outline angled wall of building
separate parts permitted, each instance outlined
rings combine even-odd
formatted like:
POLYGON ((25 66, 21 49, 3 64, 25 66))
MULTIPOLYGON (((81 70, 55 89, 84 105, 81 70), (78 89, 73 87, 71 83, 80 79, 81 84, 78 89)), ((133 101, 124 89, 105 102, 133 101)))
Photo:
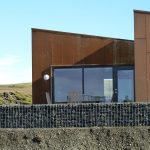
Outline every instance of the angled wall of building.
POLYGON ((127 40, 121 40, 117 39, 100 37, 96 36, 92 36, 80 34, 66 33, 62 32, 52 31, 36 29, 32 29, 32 71, 33 101, 34 104, 43 104, 47 103, 46 99, 45 92, 49 92, 51 98, 52 90, 52 66, 67 66, 90 65, 100 65, 104 66, 113 65, 125 65, 134 64, 134 52, 133 41, 127 40), (44 74, 50 74, 50 81, 44 81, 43 79, 44 74))
POLYGON ((134 25, 135 33, 134 31, 135 37, 135 87, 136 101, 141 102, 143 102, 150 101, 150 12, 140 11, 134 11, 134 25))

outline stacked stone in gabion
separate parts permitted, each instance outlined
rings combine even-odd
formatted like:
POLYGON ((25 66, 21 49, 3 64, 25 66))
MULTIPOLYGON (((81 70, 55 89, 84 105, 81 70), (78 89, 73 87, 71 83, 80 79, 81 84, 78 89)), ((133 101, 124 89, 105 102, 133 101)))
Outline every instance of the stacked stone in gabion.
POLYGON ((135 103, 126 103, 118 104, 114 103, 110 104, 83 104, 79 103, 81 104, 66 104, 52 105, 48 105, 16 106, 0 106, 0 128, 48 128, 71 127, 82 127, 105 126, 115 126, 113 127, 120 126, 149 126, 150 124, 150 104, 148 103, 141 104, 135 103))

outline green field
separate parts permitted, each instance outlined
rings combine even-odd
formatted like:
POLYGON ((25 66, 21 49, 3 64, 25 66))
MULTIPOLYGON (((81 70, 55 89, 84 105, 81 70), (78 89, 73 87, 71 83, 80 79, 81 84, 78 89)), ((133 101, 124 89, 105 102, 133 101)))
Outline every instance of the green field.
POLYGON ((6 104, 6 105, 11 104, 31 104, 32 102, 32 84, 30 83, 19 83, 21 84, 16 84, 4 85, 0 85, 0 103, 1 105, 6 104))

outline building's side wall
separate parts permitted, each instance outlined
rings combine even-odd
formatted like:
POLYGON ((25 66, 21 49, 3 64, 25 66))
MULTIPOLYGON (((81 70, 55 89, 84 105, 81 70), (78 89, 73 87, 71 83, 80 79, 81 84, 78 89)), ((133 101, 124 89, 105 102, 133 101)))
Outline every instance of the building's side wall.
POLYGON ((135 28, 135 87, 136 101, 143 102, 150 101, 150 13, 144 12, 136 11, 134 12, 135 28))
POLYGON ((62 65, 83 65, 81 64, 89 65, 87 64, 105 65, 134 64, 133 43, 132 41, 119 40, 115 40, 107 38, 103 38, 94 36, 88 36, 84 35, 67 33, 51 31, 42 30, 36 29, 32 29, 32 72, 33 86, 32 84, 33 90, 33 104, 39 104, 46 103, 46 99, 45 92, 47 91, 51 94, 52 86, 51 66, 62 65), (50 81, 43 81, 43 74, 48 74, 51 76, 50 81))

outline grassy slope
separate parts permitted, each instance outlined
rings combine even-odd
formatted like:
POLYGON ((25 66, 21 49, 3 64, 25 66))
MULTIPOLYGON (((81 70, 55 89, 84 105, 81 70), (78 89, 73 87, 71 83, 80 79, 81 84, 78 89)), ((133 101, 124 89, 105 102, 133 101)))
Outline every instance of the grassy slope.
POLYGON ((6 104, 13 103, 17 102, 15 101, 16 99, 19 103, 24 104, 31 104, 32 102, 32 84, 30 83, 23 83, 19 84, 15 84, 5 85, 0 85, 0 104, 6 104), (6 97, 8 98, 4 98, 4 94, 5 92, 5 97, 6 97))

